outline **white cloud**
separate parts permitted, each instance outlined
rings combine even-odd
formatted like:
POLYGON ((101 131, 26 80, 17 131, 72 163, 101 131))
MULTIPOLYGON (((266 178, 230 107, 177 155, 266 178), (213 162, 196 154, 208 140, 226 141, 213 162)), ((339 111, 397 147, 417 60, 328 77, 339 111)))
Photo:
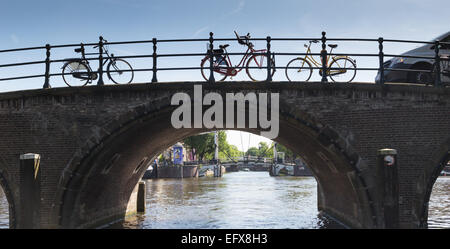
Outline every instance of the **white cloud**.
POLYGON ((237 14, 238 13, 242 11, 245 5, 245 1, 241 0, 236 8, 229 13, 229 15, 237 14))
POLYGON ((10 38, 14 44, 20 43, 19 42, 19 38, 16 36, 18 35, 12 34, 11 33, 10 38))
POLYGON ((204 26, 206 27, 203 27, 199 29, 195 32, 194 33, 192 36, 194 38, 196 37, 209 28, 209 26, 204 26))

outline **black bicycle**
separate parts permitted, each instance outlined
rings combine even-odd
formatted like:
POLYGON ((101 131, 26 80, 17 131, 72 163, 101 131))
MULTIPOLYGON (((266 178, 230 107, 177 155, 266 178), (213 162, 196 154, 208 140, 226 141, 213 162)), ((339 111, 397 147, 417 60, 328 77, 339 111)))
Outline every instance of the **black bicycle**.
MULTIPOLYGON (((63 79, 68 86, 84 86, 91 83, 98 78, 97 72, 93 71, 89 63, 85 56, 88 55, 99 55, 99 53, 86 53, 82 43, 81 47, 73 50, 76 52, 81 53, 82 57, 80 58, 71 58, 66 60, 62 68, 62 75, 63 79)), ((127 61, 119 58, 114 58, 114 54, 109 54, 107 46, 103 46, 103 51, 106 56, 102 66, 103 66, 109 61, 106 70, 108 78, 116 84, 128 84, 132 82, 134 75, 133 69, 127 61)), ((101 38, 105 45, 108 41, 102 38, 101 38)), ((94 45, 94 49, 98 47, 94 45)))

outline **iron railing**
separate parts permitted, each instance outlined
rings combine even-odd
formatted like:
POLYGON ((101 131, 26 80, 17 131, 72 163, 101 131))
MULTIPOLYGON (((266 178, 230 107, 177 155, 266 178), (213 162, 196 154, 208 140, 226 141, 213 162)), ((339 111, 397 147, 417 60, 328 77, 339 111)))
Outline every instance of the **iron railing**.
MULTIPOLYGON (((322 32, 322 36, 313 38, 273 38, 269 36, 265 38, 251 38, 248 40, 257 41, 266 41, 266 53, 260 53, 267 57, 267 81, 271 83, 272 79, 271 69, 285 69, 285 66, 271 65, 271 58, 278 56, 305 56, 307 53, 297 53, 275 52, 271 51, 271 42, 302 41, 306 41, 315 40, 320 41, 322 50, 318 53, 309 53, 312 56, 320 56, 321 61, 327 61, 328 55, 339 56, 372 57, 378 57, 380 64, 376 67, 358 67, 354 69, 348 68, 346 69, 361 71, 367 70, 378 71, 381 77, 377 84, 385 84, 385 71, 421 72, 433 74, 434 82, 434 86, 438 87, 443 86, 441 76, 442 76, 441 67, 443 63, 449 65, 449 58, 444 58, 440 56, 440 46, 443 45, 450 47, 450 43, 446 42, 434 41, 429 42, 423 41, 385 39, 381 37, 377 39, 347 38, 327 38, 325 32, 322 32), (398 54, 384 54, 384 47, 386 43, 403 43, 426 44, 433 44, 434 48, 434 57, 420 56, 410 56, 398 54), (331 41, 348 42, 370 42, 378 45, 378 53, 335 53, 329 54, 326 48, 327 42, 331 41), (429 60, 433 62, 430 69, 417 69, 385 68, 386 57, 416 58, 429 60)), ((200 70, 202 67, 158 67, 158 58, 173 57, 214 56, 213 51, 215 42, 224 41, 237 41, 237 38, 214 38, 211 32, 208 39, 157 39, 134 41, 108 42, 107 45, 146 44, 151 44, 153 49, 152 54, 114 56, 114 58, 119 58, 123 59, 132 58, 152 58, 152 67, 148 68, 132 69, 136 72, 152 72, 151 82, 158 82, 158 71, 200 70), (185 43, 187 42, 209 42, 209 48, 206 53, 184 53, 158 54, 157 49, 159 44, 168 43, 185 43)), ((98 74, 97 85, 103 85, 103 61, 110 58, 103 56, 103 49, 105 45, 101 36, 98 43, 54 45, 47 44, 43 46, 0 50, 0 55, 7 53, 11 53, 21 51, 44 50, 45 60, 16 63, 1 64, 0 68, 17 67, 38 64, 44 64, 45 66, 43 74, 39 74, 10 77, 3 77, 0 74, 0 81, 7 81, 34 78, 44 78, 43 88, 51 88, 50 81, 51 77, 62 76, 64 73, 50 73, 51 65, 57 63, 62 63, 67 61, 67 59, 51 59, 51 52, 55 49, 74 47, 87 46, 98 47, 98 57, 94 57, 86 58, 86 60, 97 60, 99 64, 98 70, 92 72, 98 74)), ((312 69, 317 69, 323 72, 339 68, 329 68, 326 62, 319 67, 312 67, 312 69)), ((213 60, 210 60, 210 74, 207 82, 214 83, 215 81, 213 73, 213 60)), ((321 82, 327 82, 327 74, 322 74, 321 82)), ((228 53, 228 55, 243 55, 246 53, 228 53)), ((235 68, 244 68, 244 64, 243 66, 235 68)), ((304 67, 293 67, 299 69, 304 67)), ((112 69, 111 72, 117 72, 112 69)), ((256 55, 259 53, 252 53, 256 55)))

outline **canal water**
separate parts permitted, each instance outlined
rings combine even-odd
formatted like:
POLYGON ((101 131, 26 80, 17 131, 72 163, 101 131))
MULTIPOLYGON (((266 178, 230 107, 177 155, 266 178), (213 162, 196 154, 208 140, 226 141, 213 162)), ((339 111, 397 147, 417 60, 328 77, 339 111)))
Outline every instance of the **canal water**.
MULTIPOLYGON (((317 185, 314 177, 270 177, 267 172, 234 172, 225 174, 222 178, 204 177, 200 178, 147 180, 147 209, 146 214, 128 218, 123 222, 109 227, 114 228, 136 229, 141 228, 147 229, 158 228, 234 228, 238 229, 253 228, 312 228, 341 228, 339 224, 318 215, 317 208, 317 185)), ((429 212, 429 228, 450 228, 450 177, 439 177, 435 185, 430 201, 429 212)), ((8 206, 6 198, 0 188, 0 228, 8 228, 8 206)))
POLYGON ((138 216, 127 220, 123 223, 123 228, 197 228, 201 229, 224 228, 236 229, 257 228, 319 228, 326 227, 331 223, 328 219, 319 217, 317 210, 317 185, 314 177, 270 177, 268 172, 232 172, 218 178, 210 177, 175 179, 163 179, 147 180, 147 209, 145 215, 138 216))

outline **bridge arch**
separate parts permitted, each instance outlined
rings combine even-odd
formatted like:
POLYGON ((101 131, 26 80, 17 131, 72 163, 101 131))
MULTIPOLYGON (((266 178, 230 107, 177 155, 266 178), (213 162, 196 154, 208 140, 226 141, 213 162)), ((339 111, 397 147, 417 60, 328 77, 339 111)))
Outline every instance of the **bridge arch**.
MULTIPOLYGON (((123 218, 128 200, 136 184, 145 172, 146 167, 137 168, 144 159, 149 162, 166 148, 187 137, 206 131, 208 129, 174 129, 170 123, 170 117, 174 108, 170 106, 170 100, 166 99, 156 109, 148 104, 137 106, 132 110, 119 116, 116 120, 101 127, 72 158, 62 173, 56 196, 54 211, 58 214, 56 223, 63 227, 93 227, 123 218)), ((376 223, 376 210, 373 205, 366 181, 361 173, 364 163, 348 142, 333 128, 320 122, 305 112, 290 108, 288 104, 281 102, 280 107, 280 135, 274 140, 284 145, 296 153, 302 155, 314 174, 318 183, 318 209, 352 227, 373 227, 376 223)), ((260 128, 245 128, 241 130, 259 135, 260 128)))
POLYGON ((0 170, 0 187, 3 191, 7 200, 9 208, 9 228, 15 228, 16 226, 16 211, 15 213, 16 208, 15 203, 13 197, 13 193, 12 193, 8 183, 6 175, 7 175, 4 171, 0 170))
MULTIPOLYGON (((422 228, 428 228, 428 213, 429 203, 434 186, 441 172, 450 160, 450 136, 433 154, 433 159, 431 163, 428 168, 428 170, 424 172, 425 184, 425 189, 423 197, 418 196, 417 199, 420 200, 421 205, 421 209, 419 213, 419 218, 420 224, 418 225, 422 228)), ((418 192, 419 194, 422 192, 418 192)))

